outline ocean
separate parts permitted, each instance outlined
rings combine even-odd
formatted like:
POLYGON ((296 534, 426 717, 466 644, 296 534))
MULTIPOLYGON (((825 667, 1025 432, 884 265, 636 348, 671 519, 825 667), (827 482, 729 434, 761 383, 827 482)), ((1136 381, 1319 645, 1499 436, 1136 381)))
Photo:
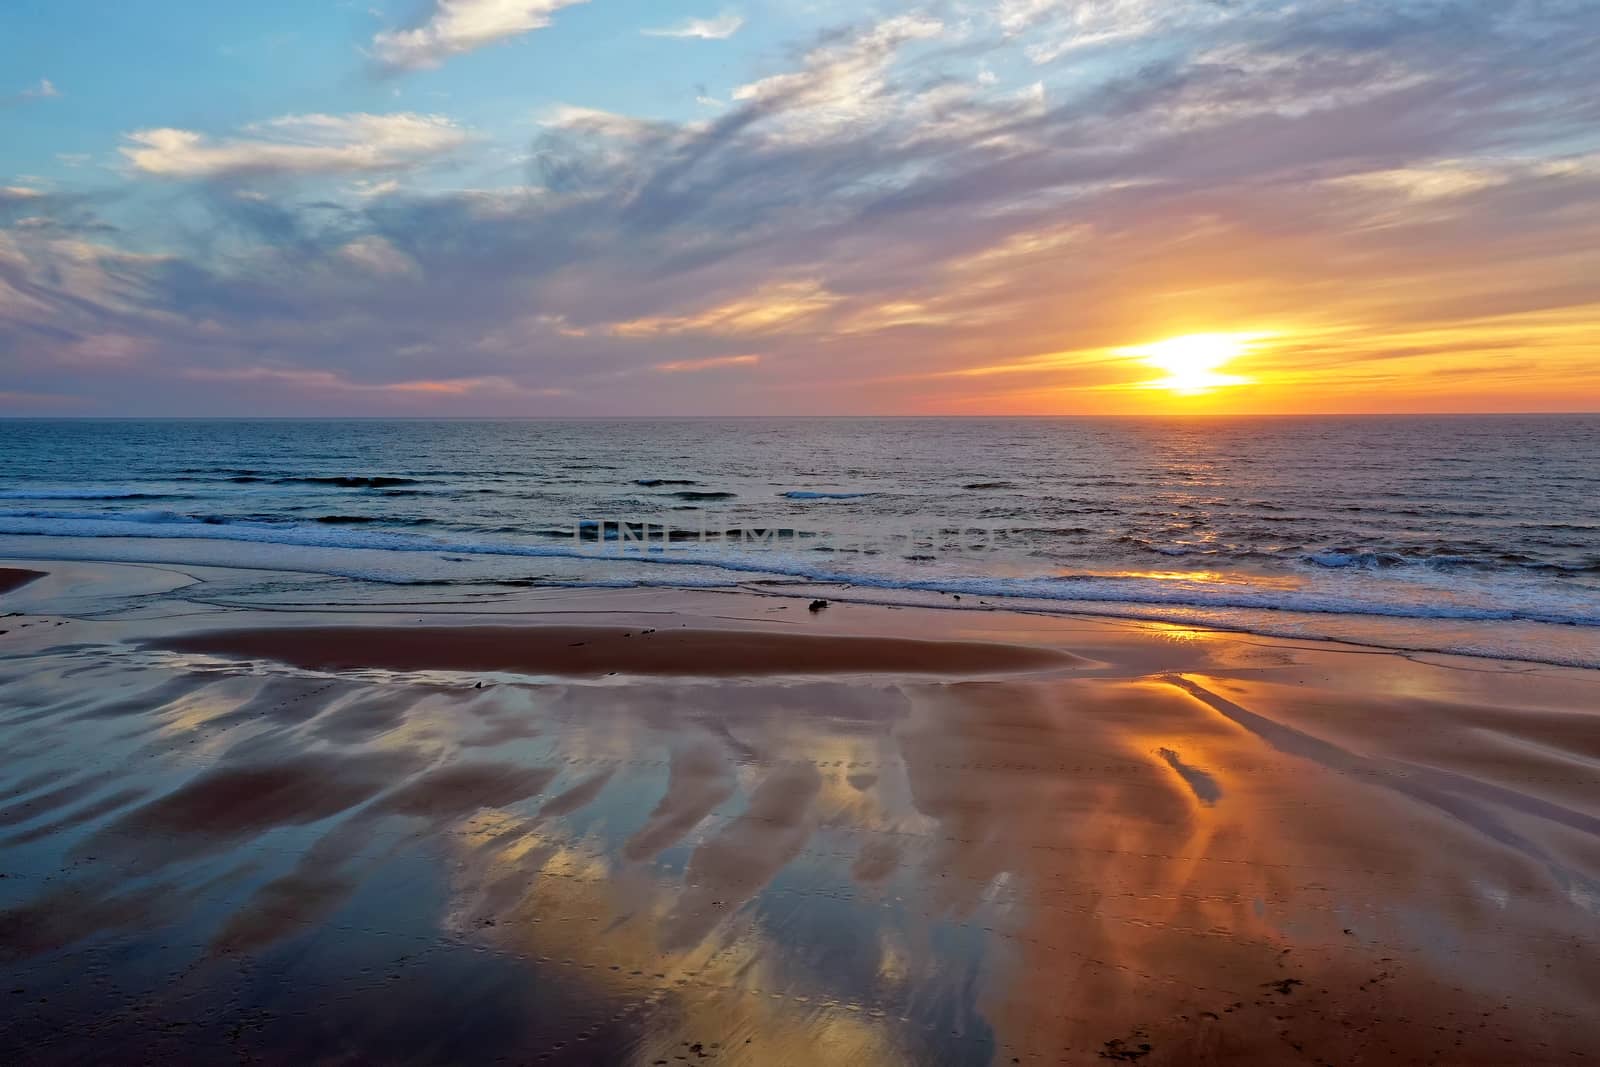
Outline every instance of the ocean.
POLYGON ((394 601, 398 585, 420 598, 472 605, 542 586, 722 587, 876 602, 1124 616, 1173 624, 1600 667, 1600 415, 1159 419, 991 419, 853 418, 611 420, 0 420, 0 557, 230 566, 265 571, 229 589, 234 600, 264 603, 394 601))

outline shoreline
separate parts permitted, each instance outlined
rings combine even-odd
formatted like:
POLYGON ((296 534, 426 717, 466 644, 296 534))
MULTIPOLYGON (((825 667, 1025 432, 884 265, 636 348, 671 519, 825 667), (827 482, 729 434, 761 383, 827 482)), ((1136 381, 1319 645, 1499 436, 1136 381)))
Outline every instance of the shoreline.
MULTIPOLYGON (((827 584, 704 586, 685 585, 556 583, 524 586, 504 585, 488 599, 471 585, 453 591, 471 596, 454 600, 450 583, 396 583, 281 567, 261 568, 200 562, 0 556, 0 568, 43 577, 49 572, 33 568, 127 569, 181 575, 185 581, 205 585, 205 575, 290 575, 317 582, 351 582, 353 587, 417 592, 414 598, 377 601, 355 599, 321 602, 297 601, 282 603, 233 599, 215 602, 219 610, 258 614, 264 623, 277 615, 348 616, 368 626, 378 607, 401 616, 423 611, 427 617, 481 619, 490 625, 541 611, 538 605, 553 598, 562 602, 607 601, 611 596, 658 598, 669 607, 681 598, 709 598, 714 601, 775 600, 794 610, 819 597, 839 606, 898 613, 1013 618, 1104 626, 1111 633, 1157 628, 1208 634, 1220 639, 1256 639, 1267 643, 1364 654, 1466 661, 1464 665, 1493 664, 1590 673, 1600 672, 1600 658, 1573 660, 1423 644, 1407 644, 1371 637, 1300 632, 1212 620, 1192 621, 1164 616, 1093 610, 1093 603, 1072 602, 1072 607, 998 596, 992 600, 941 596, 918 600, 900 600, 861 596, 862 587, 827 584)), ((1331 616, 1365 623, 1385 621, 1381 617, 1331 616)), ((637 622, 636 630, 650 625, 647 617, 637 622)), ((1514 624, 1488 621, 1490 628, 1514 624)), ((1407 620, 1433 624, 1441 620, 1407 620)))
POLYGON ((213 568, 69 563, 0 599, 12 631, 0 637, 0 845, 0 971, 26 994, 0 1026, 0 1049, 28 1049, 30 1062, 79 1062, 110 1046, 144 1058, 216 1059, 245 1048, 264 1062, 300 1062, 337 1042, 375 1059, 427 1063, 511 1057, 577 1063, 731 1062, 998 1063, 1582 1063, 1599 1056, 1600 965, 1584 947, 1600 907, 1600 676, 1589 670, 1392 652, 1122 620, 834 603, 817 613, 787 598, 702 590, 530 590, 489 603, 271 603, 313 594, 213 568), (126 1006, 104 1014, 102 988, 126 1006))
MULTIPOLYGON (((438 602, 451 591, 480 597, 487 587, 499 601, 514 602, 525 593, 579 594, 622 588, 666 594, 720 593, 732 597, 765 596, 804 601, 819 597, 850 604, 897 609, 1000 613, 1139 624, 1162 624, 1277 640, 1341 644, 1409 654, 1447 656, 1600 671, 1600 627, 1512 619, 1489 619, 1286 610, 1274 608, 1214 610, 1195 605, 1144 604, 1126 601, 1058 600, 1008 595, 977 595, 832 582, 761 578, 705 584, 647 580, 617 582, 552 580, 544 584, 515 580, 395 580, 337 569, 310 569, 288 563, 254 564, 248 553, 233 561, 195 560, 181 552, 166 556, 151 549, 138 558, 80 555, 0 557, 15 563, 163 567, 179 570, 270 573, 396 590, 414 590, 418 607, 438 602)), ((384 549, 340 549, 344 552, 386 554, 384 549)))

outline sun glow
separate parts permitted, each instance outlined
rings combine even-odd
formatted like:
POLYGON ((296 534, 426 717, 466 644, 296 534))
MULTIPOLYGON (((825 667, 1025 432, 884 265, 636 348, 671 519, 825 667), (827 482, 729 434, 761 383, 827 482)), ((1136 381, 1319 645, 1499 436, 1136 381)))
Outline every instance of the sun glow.
POLYGON ((1166 376, 1141 383, 1141 388, 1160 389, 1183 395, 1203 394, 1218 388, 1248 384, 1253 380, 1243 376, 1221 373, 1219 368, 1249 353, 1261 335, 1213 333, 1180 336, 1149 344, 1119 350, 1120 354, 1139 358, 1145 363, 1164 372, 1166 376))

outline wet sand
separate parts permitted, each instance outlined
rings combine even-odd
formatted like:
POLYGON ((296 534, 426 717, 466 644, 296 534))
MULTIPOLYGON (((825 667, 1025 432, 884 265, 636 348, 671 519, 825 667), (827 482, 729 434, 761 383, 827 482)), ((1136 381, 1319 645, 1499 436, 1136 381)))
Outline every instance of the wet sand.
POLYGON ((0 595, 10 592, 44 576, 44 572, 15 568, 0 568, 0 595))
POLYGON ((554 626, 434 627, 312 627, 233 631, 183 636, 160 644, 175 651, 274 660, 307 669, 331 672, 355 669, 482 671, 583 676, 621 673, 661 676, 763 676, 789 674, 897 673, 958 676, 1058 669, 1078 661, 1062 650, 1009 644, 733 630, 694 630, 678 628, 554 626))
POLYGON ((840 605, 809 614, 802 599, 719 593, 568 591, 490 605, 334 605, 318 612, 235 595, 224 574, 41 563, 51 580, 23 591, 0 649, 0 1058, 9 1063, 294 1061, 817 1064, 1566 1064, 1600 1059, 1600 673, 1120 622, 840 605))

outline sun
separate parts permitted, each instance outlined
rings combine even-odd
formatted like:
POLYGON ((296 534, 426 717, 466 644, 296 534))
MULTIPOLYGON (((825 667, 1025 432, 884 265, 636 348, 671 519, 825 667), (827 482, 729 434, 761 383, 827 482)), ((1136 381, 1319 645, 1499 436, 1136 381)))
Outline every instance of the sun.
POLYGON ((1217 388, 1249 384, 1253 379, 1237 375, 1221 373, 1220 368, 1251 351, 1254 343, 1263 335, 1256 334, 1209 333, 1180 336, 1148 344, 1118 350, 1119 354, 1135 357, 1165 373, 1164 377, 1140 383, 1141 388, 1162 389, 1181 395, 1203 394, 1217 388))

